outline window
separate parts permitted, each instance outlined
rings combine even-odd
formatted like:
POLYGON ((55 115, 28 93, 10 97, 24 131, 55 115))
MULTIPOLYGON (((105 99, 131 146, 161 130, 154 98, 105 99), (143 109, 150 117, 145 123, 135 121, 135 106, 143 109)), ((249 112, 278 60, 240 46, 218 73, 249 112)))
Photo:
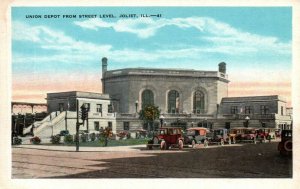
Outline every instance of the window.
POLYGON ((230 129, 231 125, 230 122, 225 122, 225 127, 226 129, 230 129))
POLYGON ((142 94, 142 108, 143 108, 148 105, 154 105, 154 95, 152 91, 150 90, 144 90, 142 94))
POLYGON ((281 115, 283 115, 283 106, 281 106, 281 115))
POLYGON ((123 129, 128 131, 130 127, 129 128, 130 125, 129 124, 131 123, 127 122, 123 122, 123 129))
POLYGON ((97 122, 94 122, 94 130, 99 131, 100 127, 98 120, 97 122))
POLYGON ((112 122, 108 122, 108 129, 109 127, 112 131, 112 122))
POLYGON ((64 111, 64 103, 59 103, 58 107, 59 105, 59 110, 60 112, 64 111))
POLYGON ((108 106, 108 113, 113 113, 113 107, 110 103, 108 106))
POLYGON ((171 90, 168 94, 168 113, 179 113, 179 93, 175 90, 171 90))
POLYGON ((197 114, 205 112, 204 111, 204 94, 200 91, 196 91, 194 92, 193 103, 193 112, 197 114))
POLYGON ((238 112, 238 107, 236 106, 231 106, 231 114, 237 114, 238 112))
POLYGON ((264 105, 262 105, 260 106, 261 114, 266 115, 264 114, 268 114, 268 109, 269 111, 268 106, 264 105))
POLYGON ((245 106, 245 114, 251 114, 252 113, 252 109, 251 106, 245 106))
POLYGON ((100 113, 102 113, 102 104, 97 104, 96 111, 100 113))

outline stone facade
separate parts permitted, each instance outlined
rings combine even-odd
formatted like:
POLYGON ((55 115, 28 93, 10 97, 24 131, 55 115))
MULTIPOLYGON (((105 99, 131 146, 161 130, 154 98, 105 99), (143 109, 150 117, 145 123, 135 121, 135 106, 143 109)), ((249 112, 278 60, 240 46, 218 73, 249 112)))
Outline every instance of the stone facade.
POLYGON ((283 97, 276 95, 272 95, 268 96, 260 96, 238 97, 227 97, 222 99, 221 106, 220 114, 218 116, 218 120, 215 125, 217 127, 224 127, 224 125, 229 128, 236 127, 244 125, 246 121, 246 117, 250 118, 249 119, 249 126, 254 127, 266 127, 282 129, 290 128, 292 124, 292 116, 287 113, 286 101, 283 97))
MULTIPOLYGON (((219 67, 218 71, 184 70, 172 69, 134 68, 128 68, 116 70, 107 70, 108 63, 106 58, 102 58, 102 80, 103 92, 110 95, 113 101, 114 109, 117 113, 117 131, 124 130, 133 130, 143 128, 145 129, 145 125, 138 119, 138 112, 143 108, 143 95, 145 91, 149 91, 153 96, 153 104, 159 107, 164 118, 164 125, 171 126, 182 126, 186 127, 201 126, 213 128, 223 127, 239 127, 244 125, 246 116, 250 118, 249 122, 251 126, 258 127, 286 128, 292 125, 292 117, 286 113, 286 100, 277 95, 263 96, 235 97, 228 97, 228 85, 229 81, 226 72, 226 63, 222 62, 218 65, 219 67), (176 106, 176 111, 170 110, 170 91, 177 91, 176 106), (195 91, 200 91, 203 97, 200 110, 195 109, 195 91)), ((158 127, 160 124, 160 120, 154 120, 154 126, 158 127)))
POLYGON ((151 90, 154 95, 154 104, 158 106, 164 114, 172 113, 168 111, 168 93, 172 90, 178 91, 179 95, 179 108, 178 113, 186 113, 188 114, 193 112, 193 98, 195 91, 201 91, 204 95, 204 109, 203 114, 214 115, 217 110, 217 104, 220 104, 222 98, 227 97, 228 91, 228 82, 227 75, 216 71, 179 70, 161 69, 143 69, 137 68, 135 69, 125 69, 109 71, 106 71, 102 80, 104 88, 104 93, 109 94, 111 98, 115 101, 115 110, 120 113, 134 113, 142 108, 142 93, 146 90, 151 90), (136 107, 136 102, 138 102, 137 110, 136 107))
MULTIPOLYGON (((49 114, 43 121, 34 123, 33 133, 37 136, 49 136, 53 135, 58 134, 63 130, 68 130, 70 134, 76 134, 77 110, 77 99, 78 101, 78 109, 80 113, 80 107, 84 104, 88 104, 89 109, 88 116, 88 120, 84 124, 80 126, 80 131, 86 131, 90 133, 94 132, 97 133, 101 128, 110 127, 115 134, 116 132, 116 113, 112 109, 111 100, 108 95, 97 93, 84 92, 74 91, 69 92, 51 93, 47 93, 47 100, 48 110, 49 114)), ((31 128, 27 128, 24 134, 30 131, 31 128)), ((79 122, 83 122, 82 121, 79 117, 79 122)))

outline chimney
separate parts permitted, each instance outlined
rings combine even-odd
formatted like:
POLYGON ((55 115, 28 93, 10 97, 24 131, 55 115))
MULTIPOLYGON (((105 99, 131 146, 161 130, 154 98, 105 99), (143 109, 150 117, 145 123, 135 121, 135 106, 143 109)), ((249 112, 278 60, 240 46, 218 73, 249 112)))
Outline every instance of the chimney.
POLYGON ((104 74, 107 70, 107 59, 108 58, 104 57, 102 59, 102 75, 104 75, 104 74))
POLYGON ((219 65, 219 72, 226 74, 226 63, 224 62, 220 62, 222 63, 219 63, 218 67, 219 65))

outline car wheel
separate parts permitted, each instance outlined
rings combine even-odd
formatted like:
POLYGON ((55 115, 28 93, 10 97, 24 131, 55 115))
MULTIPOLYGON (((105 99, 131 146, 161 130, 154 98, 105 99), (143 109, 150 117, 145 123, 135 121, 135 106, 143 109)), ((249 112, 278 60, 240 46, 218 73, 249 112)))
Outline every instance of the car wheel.
POLYGON ((179 150, 182 150, 183 148, 183 141, 181 140, 179 140, 178 143, 179 150))
POLYGON ((192 140, 192 148, 195 148, 196 146, 196 141, 194 140, 192 140))
POLYGON ((285 140, 284 146, 284 150, 288 152, 292 151, 292 141, 290 140, 286 141, 285 140))
POLYGON ((204 140, 204 147, 208 147, 208 141, 206 140, 204 140))
POLYGON ((160 149, 162 150, 166 150, 167 149, 167 145, 165 141, 162 141, 160 144, 160 149))
POLYGON ((224 146, 224 139, 221 139, 220 145, 223 146, 224 146))

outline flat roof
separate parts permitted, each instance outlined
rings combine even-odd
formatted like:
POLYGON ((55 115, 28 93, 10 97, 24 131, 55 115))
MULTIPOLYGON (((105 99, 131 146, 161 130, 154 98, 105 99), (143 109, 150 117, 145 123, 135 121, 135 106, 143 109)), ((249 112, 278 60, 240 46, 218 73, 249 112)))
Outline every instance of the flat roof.
POLYGON ((248 101, 279 101, 286 102, 286 99, 284 97, 277 95, 267 95, 263 96, 249 96, 233 97, 223 97, 221 103, 236 103, 248 101))
POLYGON ((228 81, 228 75, 221 72, 215 71, 208 71, 189 69, 171 69, 151 68, 126 68, 122 69, 112 70, 106 71, 103 75, 104 79, 117 77, 124 76, 134 75, 135 76, 166 76, 185 77, 193 77, 220 78, 224 79, 228 81))
POLYGON ((60 98, 71 98, 69 97, 78 98, 82 98, 99 99, 110 99, 110 98, 108 94, 96 93, 92 92, 74 91, 68 91, 66 92, 61 92, 51 93, 47 93, 47 97, 46 99, 48 100, 60 98))

